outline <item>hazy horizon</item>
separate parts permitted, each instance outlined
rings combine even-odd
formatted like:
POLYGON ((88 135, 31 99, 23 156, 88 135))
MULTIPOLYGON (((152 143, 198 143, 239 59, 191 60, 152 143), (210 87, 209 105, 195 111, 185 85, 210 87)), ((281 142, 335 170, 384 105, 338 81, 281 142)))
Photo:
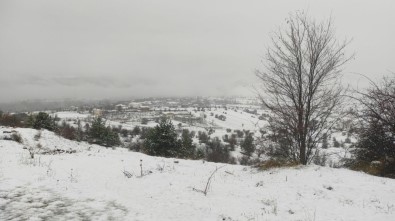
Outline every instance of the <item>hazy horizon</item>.
POLYGON ((355 53, 355 58, 346 65, 344 71, 344 83, 364 87, 367 81, 356 73, 363 74, 374 80, 395 70, 392 54, 395 50, 394 9, 395 5, 393 1, 321 1, 233 1, 229 0, 213 1, 132 1, 115 0, 111 1, 75 1, 40 0, 34 1, 4 0, 0 2, 0 103, 34 99, 107 99, 112 98, 186 96, 253 96, 252 85, 258 83, 253 70, 261 68, 266 48, 270 46, 269 36, 283 24, 289 13, 299 10, 307 11, 309 15, 318 20, 333 17, 338 39, 353 39, 347 50, 350 54, 355 53))

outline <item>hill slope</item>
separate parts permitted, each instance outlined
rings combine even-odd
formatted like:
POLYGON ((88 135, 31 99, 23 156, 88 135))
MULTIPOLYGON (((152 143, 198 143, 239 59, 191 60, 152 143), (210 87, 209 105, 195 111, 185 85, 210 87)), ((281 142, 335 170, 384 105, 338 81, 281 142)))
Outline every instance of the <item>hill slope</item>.
MULTIPOLYGON (((253 168, 235 165, 225 165, 214 175, 207 196, 196 190, 203 190, 211 173, 223 164, 155 157, 120 149, 113 150, 98 146, 66 140, 48 131, 42 132, 42 136, 37 141, 33 138, 37 131, 30 129, 16 129, 22 136, 25 144, 20 144, 13 141, 0 140, 0 220, 44 220, 48 218, 55 220, 359 220, 392 220, 395 216, 395 180, 376 177, 348 170, 314 166, 258 171, 253 168), (34 146, 40 143, 43 149, 53 149, 76 150, 76 153, 46 154, 36 154, 32 160, 26 146, 34 146), (122 171, 128 171, 133 177, 127 178, 122 171), (141 177, 140 159, 144 176, 141 177)), ((0 128, 0 134, 5 130, 12 130, 7 128, 0 128)))

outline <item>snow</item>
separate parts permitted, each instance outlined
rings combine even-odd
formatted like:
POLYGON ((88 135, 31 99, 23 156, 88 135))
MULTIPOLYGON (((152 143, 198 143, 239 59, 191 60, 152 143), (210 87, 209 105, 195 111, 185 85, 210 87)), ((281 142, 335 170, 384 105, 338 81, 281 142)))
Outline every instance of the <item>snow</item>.
POLYGON ((238 129, 244 130, 242 129, 253 131, 258 130, 265 126, 265 121, 261 120, 259 120, 257 115, 255 115, 245 112, 241 110, 235 111, 230 109, 226 110, 222 108, 216 108, 218 109, 206 110, 205 113, 207 117, 206 121, 209 123, 213 123, 217 126, 227 129, 228 128, 233 130, 238 129), (215 119, 215 115, 224 115, 226 118, 225 122, 216 118, 215 119), (213 116, 211 116, 211 113, 213 113, 213 116))
POLYGON ((61 119, 85 119, 89 117, 91 115, 89 114, 83 114, 75 112, 69 111, 64 111, 60 112, 57 112, 51 115, 54 116, 55 116, 61 119))
MULTIPOLYGON (((63 139, 50 132, 44 130, 37 142, 34 136, 38 131, 31 129, 16 129, 23 138, 23 145, 12 141, 0 140, 0 220, 178 220, 359 220, 395 220, 395 180, 371 176, 360 172, 316 166, 309 166, 261 171, 254 168, 237 165, 230 165, 188 160, 177 160, 170 158, 153 157, 119 148, 114 150, 82 142, 80 143, 63 139), (48 155, 38 154, 32 159, 24 146, 35 146, 39 142, 45 148, 74 149, 77 153, 48 155), (217 168, 223 166, 214 176, 207 196, 193 189, 203 190, 211 173, 217 168), (130 179, 123 175, 123 171, 128 171, 133 175, 130 179), (144 176, 141 176, 140 159, 144 176)), ((11 128, 0 128, 0 133, 11 128)))

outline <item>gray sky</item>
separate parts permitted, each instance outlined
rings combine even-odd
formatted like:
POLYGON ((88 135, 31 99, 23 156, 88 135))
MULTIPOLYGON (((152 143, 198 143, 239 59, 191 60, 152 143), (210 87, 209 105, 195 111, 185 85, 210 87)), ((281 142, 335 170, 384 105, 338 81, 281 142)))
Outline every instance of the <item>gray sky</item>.
POLYGON ((210 95, 252 95, 250 86, 256 82, 254 70, 261 67, 261 63, 266 47, 270 46, 269 35, 284 23, 289 13, 298 10, 307 10, 310 15, 319 19, 327 18, 332 15, 339 39, 350 38, 355 39, 349 46, 349 53, 355 52, 356 58, 347 65, 344 81, 348 83, 364 85, 364 80, 352 73, 362 73, 374 79, 395 70, 395 1, 391 0, 370 1, 356 0, 306 1, 291 0, 285 1, 217 0, 168 0, 164 1, 144 0, 137 1, 127 0, 24 0, 0 0, 0 102, 38 98, 102 98, 139 96, 210 95))

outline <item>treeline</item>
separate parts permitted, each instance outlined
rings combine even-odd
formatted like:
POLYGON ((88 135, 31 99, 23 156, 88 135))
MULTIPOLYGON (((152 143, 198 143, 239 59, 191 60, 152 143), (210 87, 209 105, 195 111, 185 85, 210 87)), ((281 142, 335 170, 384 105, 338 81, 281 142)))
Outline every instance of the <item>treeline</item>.
POLYGON ((109 126, 106 126, 105 121, 101 118, 95 118, 91 124, 87 123, 84 125, 78 120, 76 126, 72 126, 64 121, 60 122, 60 119, 55 117, 51 117, 48 113, 40 112, 36 114, 32 114, 28 115, 24 113, 18 114, 7 114, 0 112, 0 125, 4 126, 15 127, 21 127, 37 129, 37 130, 44 129, 55 132, 57 134, 67 139, 79 141, 85 141, 96 144, 108 147, 116 146, 121 144, 117 128, 113 128, 109 126))
MULTIPOLYGON (((63 121, 44 112, 40 112, 37 114, 6 114, 0 113, 0 125, 12 127, 20 127, 33 128, 38 130, 43 129, 55 132, 58 135, 70 140, 83 141, 107 147, 122 146, 134 151, 139 151, 154 156, 173 157, 187 159, 204 159, 208 161, 215 162, 230 163, 234 164, 238 161, 229 153, 235 150, 236 146, 240 145, 245 156, 242 160, 242 164, 248 164, 248 161, 255 150, 254 138, 249 131, 245 131, 235 130, 233 134, 223 136, 222 140, 217 137, 209 137, 214 133, 214 129, 210 129, 206 132, 199 131, 197 134, 193 131, 179 127, 177 130, 170 119, 163 118, 159 121, 157 126, 151 128, 135 126, 131 131, 120 126, 116 127, 106 126, 105 120, 99 117, 95 119, 90 123, 77 120, 70 122, 63 121), (194 138, 197 138, 198 142, 194 142, 194 138)), ((232 132, 229 128, 227 132, 232 132)))
POLYGON ((143 152, 149 155, 157 156, 183 158, 186 159, 204 159, 211 162, 229 163, 234 164, 237 162, 236 158, 231 156, 231 151, 234 151, 237 144, 240 144, 247 158, 254 152, 255 146, 252 134, 246 130, 246 138, 241 141, 238 139, 236 134, 232 134, 230 138, 227 134, 221 139, 217 137, 209 137, 215 131, 209 128, 208 133, 200 131, 196 134, 194 131, 190 131, 187 129, 176 129, 170 119, 162 118, 157 126, 153 128, 142 128, 143 130, 136 126, 133 131, 141 132, 141 134, 137 133, 138 137, 127 146, 130 150, 143 152), (194 137, 198 139, 198 143, 193 141, 194 137))

